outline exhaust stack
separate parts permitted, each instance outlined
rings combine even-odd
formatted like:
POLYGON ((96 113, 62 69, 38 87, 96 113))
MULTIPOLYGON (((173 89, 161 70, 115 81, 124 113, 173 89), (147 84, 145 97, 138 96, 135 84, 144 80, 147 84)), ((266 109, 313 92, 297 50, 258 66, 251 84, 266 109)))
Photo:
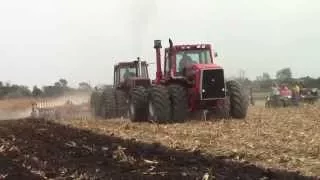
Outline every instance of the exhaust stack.
POLYGON ((138 77, 141 77, 142 76, 142 72, 141 68, 142 68, 140 57, 137 57, 138 65, 138 77))
POLYGON ((156 83, 159 84, 161 79, 162 79, 162 75, 161 62, 161 50, 162 46, 161 44, 161 40, 154 40, 154 47, 156 50, 156 63, 157 67, 156 76, 156 83))

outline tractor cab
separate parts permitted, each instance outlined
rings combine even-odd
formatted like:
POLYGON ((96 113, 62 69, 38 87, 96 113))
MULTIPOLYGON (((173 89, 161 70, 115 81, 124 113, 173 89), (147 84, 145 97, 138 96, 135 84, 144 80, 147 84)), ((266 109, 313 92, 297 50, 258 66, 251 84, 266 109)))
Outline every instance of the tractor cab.
POLYGON ((215 58, 217 57, 217 53, 212 49, 210 44, 200 44, 178 45, 173 45, 172 41, 169 39, 170 46, 164 49, 164 69, 162 73, 159 62, 161 61, 160 54, 160 49, 162 48, 160 40, 155 40, 154 48, 156 49, 157 53, 157 77, 156 82, 159 83, 162 81, 179 80, 183 80, 186 84, 192 85, 189 80, 195 80, 195 74, 201 75, 196 72, 203 72, 203 70, 217 70, 219 69, 222 74, 224 69, 216 64, 215 63, 215 58))
POLYGON ((184 71, 186 68, 196 64, 202 65, 209 64, 213 64, 214 62, 214 58, 217 57, 217 54, 212 55, 211 45, 207 44, 200 44, 196 45, 178 45, 167 48, 165 50, 164 74, 166 75, 170 75, 170 71, 171 69, 173 71, 171 75, 177 76, 185 76, 184 71))
POLYGON ((126 89, 137 86, 138 85, 146 86, 150 84, 150 82, 148 74, 148 67, 147 69, 148 64, 144 61, 140 61, 139 57, 138 60, 129 62, 123 62, 119 63, 114 66, 114 86, 115 88, 126 89))

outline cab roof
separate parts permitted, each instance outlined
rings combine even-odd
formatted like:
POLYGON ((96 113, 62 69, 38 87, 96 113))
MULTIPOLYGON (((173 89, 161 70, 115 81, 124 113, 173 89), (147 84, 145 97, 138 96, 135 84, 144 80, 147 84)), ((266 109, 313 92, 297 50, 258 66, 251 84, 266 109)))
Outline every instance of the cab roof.
MULTIPOLYGON (((116 68, 121 67, 132 67, 137 66, 135 65, 139 62, 136 60, 134 61, 120 62, 113 66, 116 68)), ((147 65, 147 62, 145 61, 141 61, 142 66, 143 65, 147 65)))
MULTIPOLYGON (((205 49, 211 49, 211 44, 187 44, 185 45, 174 45, 173 48, 179 51, 180 50, 190 50, 205 49)), ((168 49, 170 48, 166 48, 166 50, 168 49)))

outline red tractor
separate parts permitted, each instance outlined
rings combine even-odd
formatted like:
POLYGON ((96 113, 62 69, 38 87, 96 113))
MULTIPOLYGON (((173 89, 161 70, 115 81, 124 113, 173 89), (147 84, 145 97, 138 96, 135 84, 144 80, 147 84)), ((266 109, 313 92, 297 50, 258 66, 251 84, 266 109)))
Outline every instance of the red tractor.
MULTIPOLYGON (((140 94, 132 94, 133 92, 136 93, 140 89, 144 89, 150 87, 151 83, 148 74, 147 63, 144 61, 140 61, 140 57, 136 61, 124 62, 117 63, 114 67, 114 81, 113 86, 108 86, 96 91, 92 93, 91 98, 91 106, 95 116, 99 116, 106 119, 111 118, 123 117, 127 116, 128 112, 128 102, 129 97, 133 96, 141 99, 140 94)), ((145 98, 143 93, 143 98, 145 98)))
POLYGON ((157 67, 156 78, 151 86, 147 88, 140 87, 132 90, 129 97, 129 110, 131 119, 142 120, 146 119, 159 122, 163 122, 172 121, 172 122, 183 121, 196 112, 205 110, 225 118, 231 117, 241 119, 246 117, 248 106, 248 98, 241 86, 237 81, 225 81, 224 72, 223 68, 215 63, 215 58, 218 55, 212 49, 210 44, 180 45, 173 45, 172 41, 169 39, 170 46, 164 50, 164 70, 161 69, 161 50, 162 46, 160 40, 154 40, 154 46, 156 53, 156 65, 157 67))

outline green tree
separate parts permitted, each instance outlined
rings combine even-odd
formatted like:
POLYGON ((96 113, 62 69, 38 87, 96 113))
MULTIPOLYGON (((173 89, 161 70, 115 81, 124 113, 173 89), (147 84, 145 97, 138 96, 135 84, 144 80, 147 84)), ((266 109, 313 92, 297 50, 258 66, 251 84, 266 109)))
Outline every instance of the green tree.
POLYGON ((79 85, 79 89, 82 90, 91 90, 92 89, 89 83, 85 82, 80 82, 79 85))
POLYGON ((270 81, 271 79, 271 77, 269 73, 265 72, 262 74, 262 81, 270 81))
POLYGON ((58 88, 62 88, 63 87, 61 83, 59 82, 55 82, 54 85, 54 87, 58 88))
POLYGON ((60 80, 59 78, 59 81, 63 88, 67 88, 68 82, 66 79, 61 78, 60 80))
POLYGON ((262 89, 269 89, 272 85, 272 81, 273 81, 269 73, 265 72, 263 72, 262 75, 257 77, 256 80, 258 87, 260 87, 262 89))
POLYGON ((288 83, 292 81, 292 73, 290 68, 282 68, 284 69, 279 69, 281 70, 277 71, 276 75, 276 79, 281 83, 286 82, 284 83, 288 83))
POLYGON ((32 95, 35 97, 38 97, 42 95, 42 93, 41 89, 36 86, 34 86, 32 91, 32 95))

